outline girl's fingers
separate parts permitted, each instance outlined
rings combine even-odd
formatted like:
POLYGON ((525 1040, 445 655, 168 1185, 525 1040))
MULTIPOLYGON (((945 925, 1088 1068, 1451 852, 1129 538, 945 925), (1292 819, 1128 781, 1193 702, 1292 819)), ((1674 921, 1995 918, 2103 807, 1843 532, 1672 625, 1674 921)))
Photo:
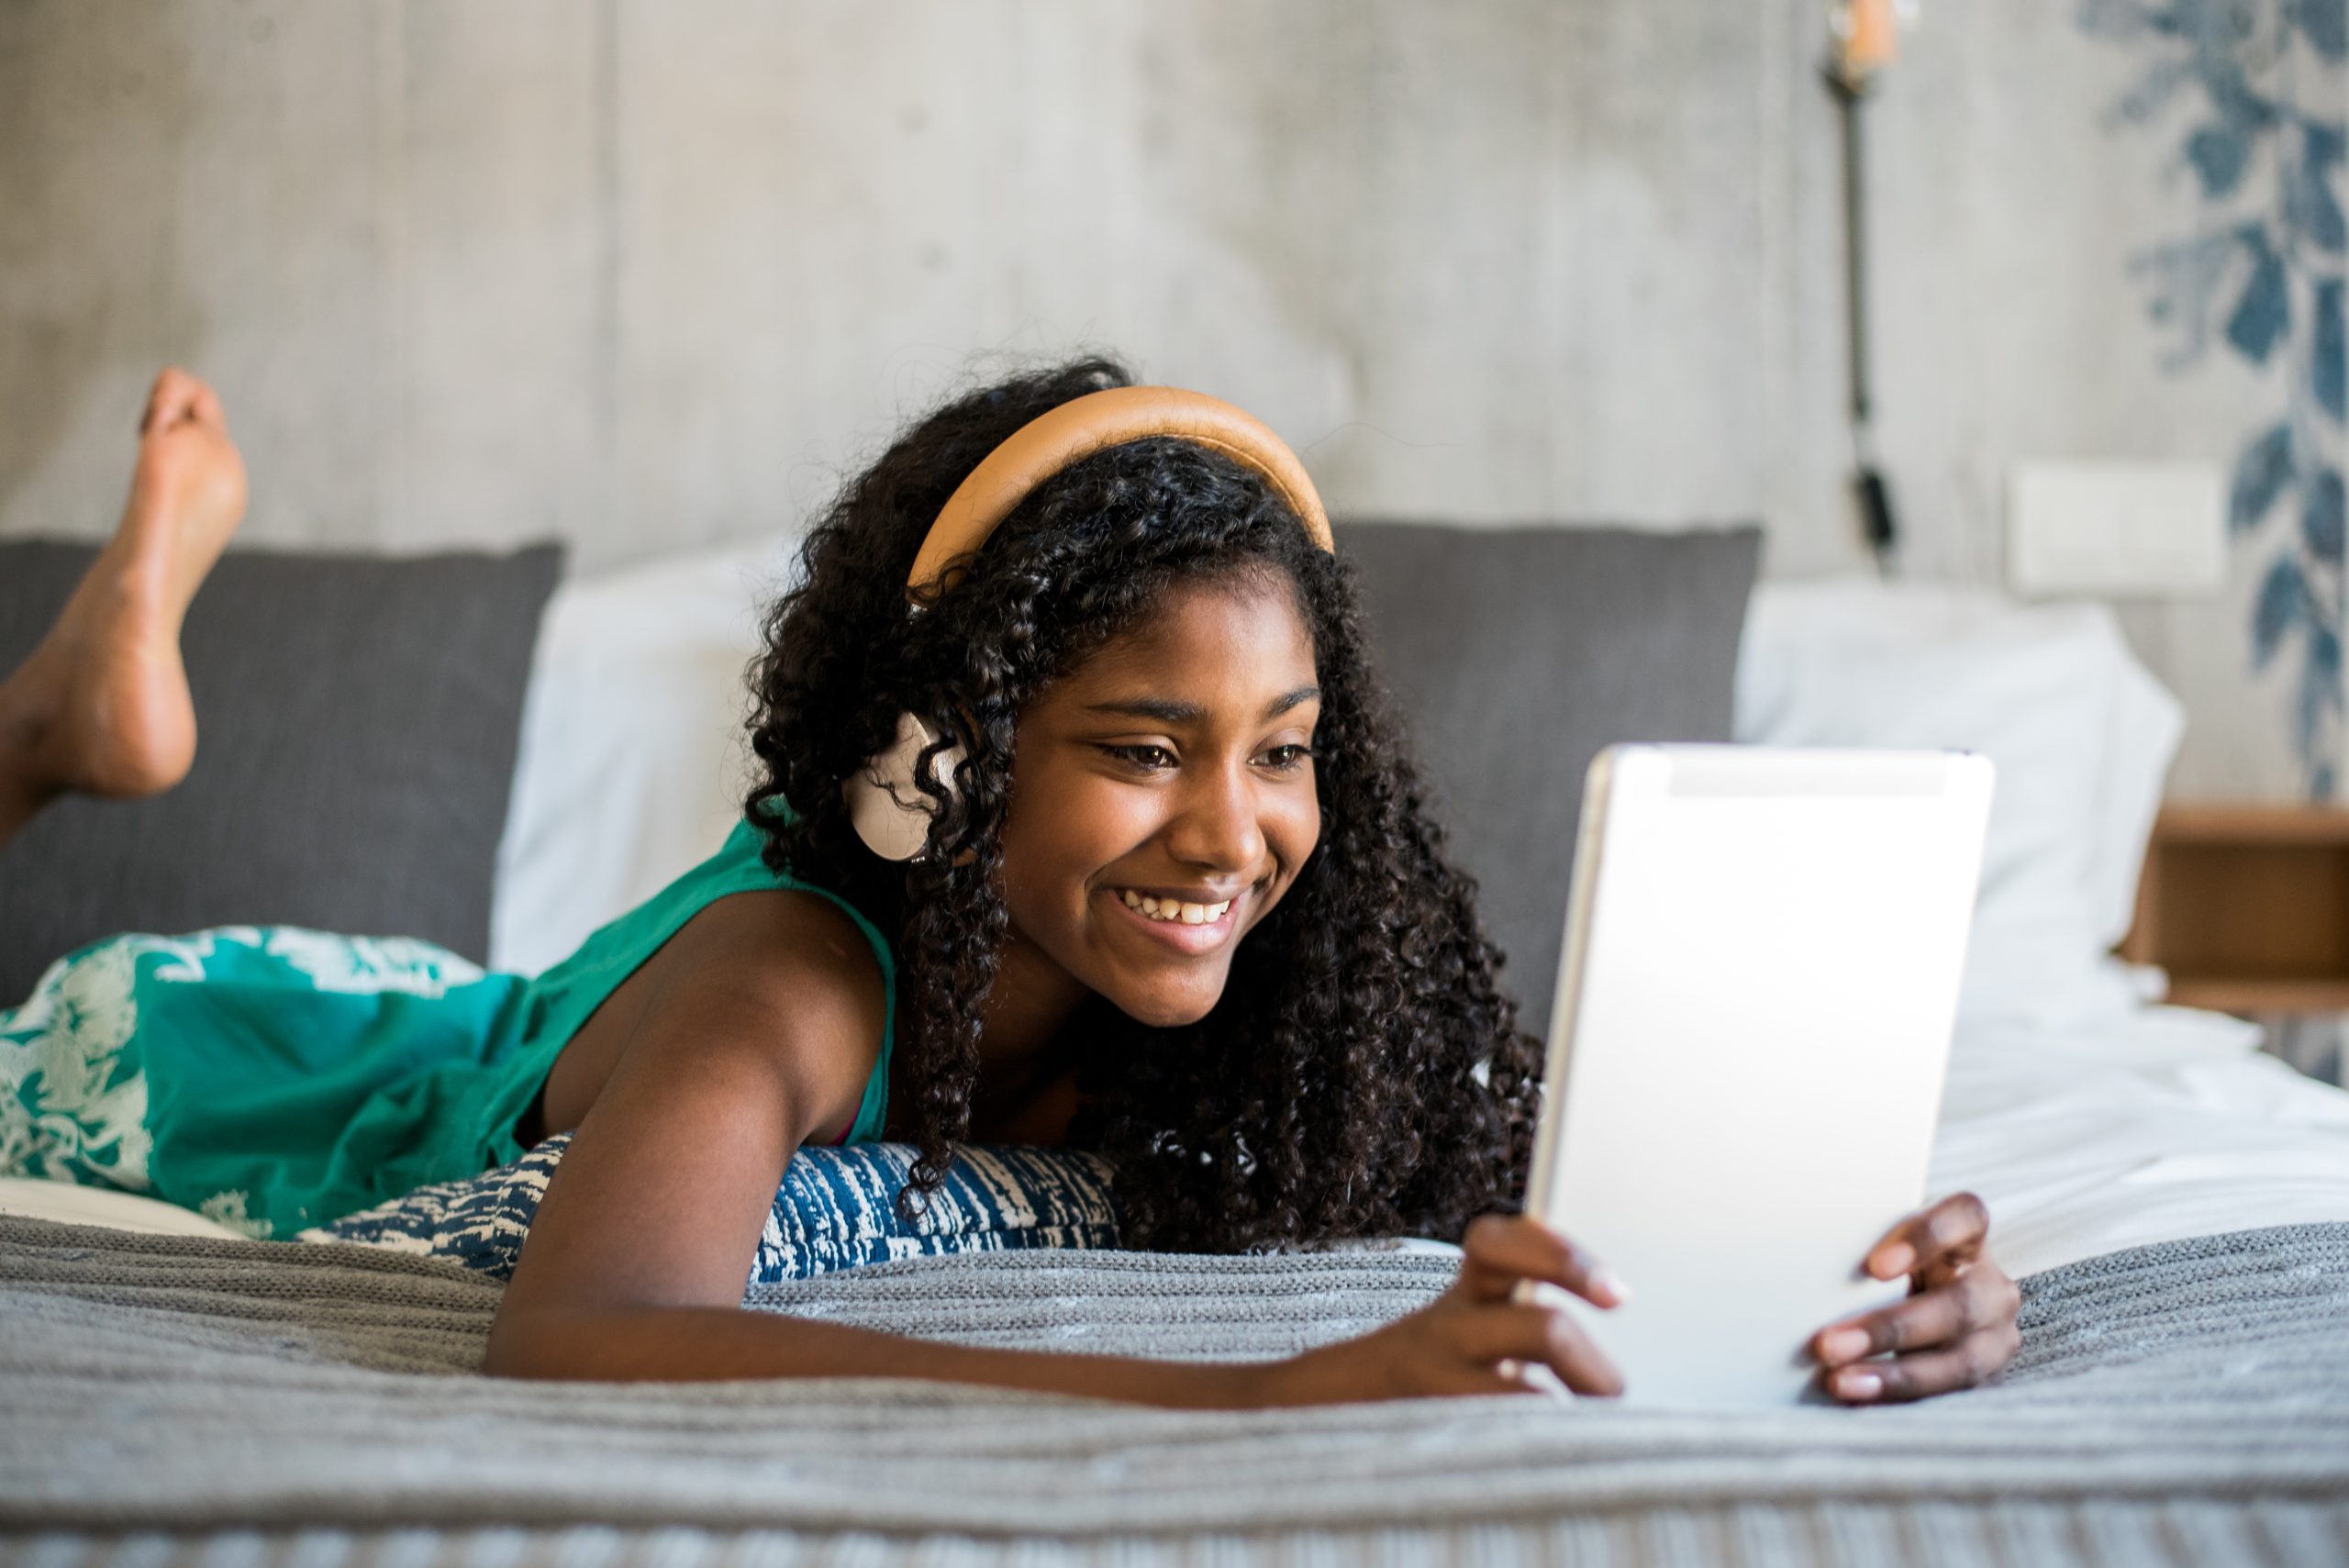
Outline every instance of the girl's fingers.
MULTIPOLYGON (((1502 1303, 1468 1309, 1464 1313, 1455 1342, 1464 1357, 1477 1367, 1497 1367, 1506 1362, 1544 1364, 1575 1393, 1610 1396, 1621 1394, 1624 1382, 1610 1362, 1564 1312, 1539 1305, 1502 1303)), ((1525 1385, 1512 1376, 1517 1387, 1525 1385)))
POLYGON ((1520 1282, 1531 1280, 1556 1284, 1604 1308, 1620 1305, 1629 1294, 1624 1285, 1584 1250, 1554 1230, 1525 1216, 1485 1216, 1472 1222, 1463 1240, 1464 1256, 1458 1288, 1473 1301, 1495 1304, 1508 1299, 1520 1282))
POLYGON ((2020 1290, 2001 1271, 1979 1268, 1961 1274, 1957 1279, 1849 1321, 1831 1326, 1814 1337, 1813 1349, 1821 1363, 1831 1368, 1889 1351, 1897 1353, 1945 1344, 1976 1332, 2011 1325, 2020 1307, 2020 1290))
POLYGON ((1502 1395, 1523 1395, 1533 1391, 1532 1385, 1526 1381, 1520 1366, 1515 1363, 1501 1363, 1494 1366, 1464 1365, 1440 1381, 1431 1391, 1433 1396, 1484 1396, 1502 1395))
POLYGON ((2020 1344, 2019 1331, 2011 1325, 1975 1332, 1947 1348, 1838 1368, 1827 1373, 1826 1387, 1837 1397, 1850 1403, 1903 1402, 1976 1385, 1986 1381, 2011 1360, 2020 1344))
POLYGON ((1863 1266, 1876 1278, 1889 1280, 1911 1273, 1924 1263, 1943 1257, 1964 1262, 1978 1253, 1987 1237, 1989 1220, 1987 1206, 1971 1192, 1953 1195, 1902 1221, 1869 1251, 1863 1266))

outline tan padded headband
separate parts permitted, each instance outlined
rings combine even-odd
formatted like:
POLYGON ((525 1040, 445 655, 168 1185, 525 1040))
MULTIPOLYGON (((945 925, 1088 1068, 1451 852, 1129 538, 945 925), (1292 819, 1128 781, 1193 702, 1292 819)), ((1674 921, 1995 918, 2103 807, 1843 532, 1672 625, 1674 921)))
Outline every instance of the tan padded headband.
POLYGON ((908 575, 907 593, 918 602, 933 598, 957 560, 977 550, 1000 523, 1036 486, 1067 467, 1107 448, 1142 439, 1169 436, 1208 448, 1260 475, 1303 521, 1308 534, 1323 550, 1334 550, 1330 528, 1316 490, 1298 460, 1270 429, 1241 409, 1199 393, 1163 386, 1111 388, 1074 399, 1028 423, 999 445, 967 476, 945 503, 919 550, 908 575))

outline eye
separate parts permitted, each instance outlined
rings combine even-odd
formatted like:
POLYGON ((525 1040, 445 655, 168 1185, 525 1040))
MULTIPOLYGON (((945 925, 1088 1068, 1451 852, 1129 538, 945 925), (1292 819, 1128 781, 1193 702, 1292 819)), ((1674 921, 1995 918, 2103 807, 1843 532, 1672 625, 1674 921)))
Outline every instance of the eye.
POLYGON ((1163 771, 1174 765, 1175 760, 1173 753, 1164 747, 1149 744, 1130 744, 1127 745, 1105 745, 1100 748, 1105 753, 1142 772, 1163 771))
POLYGON ((1277 771, 1289 772, 1301 767, 1315 755, 1308 746, 1301 744, 1287 744, 1269 749, 1263 756, 1266 763, 1277 771))

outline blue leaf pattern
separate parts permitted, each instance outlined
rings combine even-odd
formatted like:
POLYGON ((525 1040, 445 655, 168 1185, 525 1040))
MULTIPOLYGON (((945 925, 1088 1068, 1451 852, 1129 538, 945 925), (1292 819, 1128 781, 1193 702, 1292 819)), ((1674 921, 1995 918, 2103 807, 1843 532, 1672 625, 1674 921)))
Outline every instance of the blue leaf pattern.
POLYGON ((2301 668, 2296 718, 2296 739, 2306 748, 2322 732, 2327 719, 2338 712, 2341 706, 2341 649, 2338 635, 2329 628, 2310 622, 2308 655, 2301 668))
POLYGON ((2114 106, 2111 117, 2125 124, 2143 124, 2156 117, 2168 106, 2180 90, 2198 80, 2188 61, 2157 61, 2125 92, 2114 106))
POLYGON ((2343 210, 2331 190, 2331 173, 2340 163, 2340 136, 2321 124, 2303 128, 2302 155, 2284 172, 2283 199, 2286 220, 2299 237, 2321 250, 2339 254, 2344 247, 2343 210))
POLYGON ((2230 231, 2152 248, 2131 260, 2130 272, 2153 280, 2147 313, 2158 325, 2178 324, 2184 335, 2179 349, 2164 358, 2164 368, 2176 373, 2198 363, 2205 349, 2217 296, 2242 249, 2239 239, 2230 231))
POLYGON ((2288 426, 2280 423, 2270 428, 2239 455, 2233 473, 2230 498, 2229 524, 2231 531, 2241 532, 2255 528, 2265 517, 2293 476, 2292 438, 2288 426))
POLYGON ((2288 555, 2276 559, 2264 579, 2254 605, 2253 658, 2254 669, 2265 669, 2273 660, 2288 630, 2304 619, 2308 598, 2303 573, 2296 557, 2288 555))
POLYGON ((2303 494, 2301 517, 2303 539, 2311 555, 2323 563, 2337 568, 2343 562, 2343 492, 2342 473, 2327 466, 2317 471, 2303 494))
POLYGON ((2292 9, 2293 20, 2313 49, 2324 59, 2336 63, 2349 58, 2349 0, 2299 0, 2292 9))
POLYGON ((2302 122, 2303 154, 2312 163, 2320 166, 2320 172, 2328 178, 2332 168, 2341 164, 2349 146, 2344 144, 2349 138, 2349 126, 2339 123, 2310 119, 2302 122))
POLYGON ((2310 395, 2317 406, 2337 424, 2344 421, 2344 373, 2349 372, 2349 341, 2345 341, 2343 281, 2336 278, 2323 281, 2317 289, 2309 377, 2310 395))
POLYGON ((2205 198, 2229 195, 2239 185, 2249 161, 2251 147, 2247 139, 2228 128, 2207 125, 2192 133, 2186 146, 2186 156, 2198 175, 2205 198))
POLYGON ((2108 128, 2156 130, 2180 117, 2178 151, 2196 210, 2188 231, 2131 257, 2128 272, 2143 286, 2146 314, 2169 339, 2159 362, 2172 375, 2198 368, 2215 339, 2254 369, 2280 365, 2285 409, 2265 413, 2237 452, 2229 484, 2229 532, 2244 539, 2266 528, 2286 493, 2296 497, 2296 527, 2280 537, 2258 583, 2246 626, 2252 669, 2264 672, 2289 647, 2298 662, 2285 713, 2310 797, 2327 800, 2335 788, 2345 719, 2342 641, 2349 569, 2339 432, 2349 421, 2349 332, 2342 259, 2349 245, 2341 183, 2349 144, 2343 62, 2349 58, 2349 0, 2076 0, 2078 27, 2143 54, 2144 64, 2104 118, 2108 128))
POLYGON ((2253 271, 2224 328, 2227 340, 2242 356, 2254 364, 2264 364, 2289 328, 2288 284, 2282 261, 2265 235, 2254 231, 2246 236, 2246 246, 2253 257, 2253 271))

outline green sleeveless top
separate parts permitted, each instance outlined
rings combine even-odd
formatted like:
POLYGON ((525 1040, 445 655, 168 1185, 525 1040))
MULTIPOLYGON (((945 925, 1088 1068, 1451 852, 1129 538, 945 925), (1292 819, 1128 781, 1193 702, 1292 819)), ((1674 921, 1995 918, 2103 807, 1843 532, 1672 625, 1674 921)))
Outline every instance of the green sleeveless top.
POLYGON ((54 967, 25 1007, 0 1011, 0 1070, 18 1057, 45 1069, 11 1074, 32 1112, 74 1134, 28 1173, 106 1182, 198 1209, 254 1234, 284 1237, 434 1183, 473 1176, 521 1156, 514 1126, 540 1091, 558 1053, 612 992, 705 906, 731 894, 792 888, 818 894, 846 911, 873 947, 888 1000, 880 1052, 846 1142, 878 1141, 884 1123, 895 1021, 895 966, 884 936, 843 898, 764 866, 758 831, 743 821, 715 855, 588 938, 573 956, 538 977, 487 973, 445 950, 409 940, 334 936, 292 928, 230 928, 182 937, 124 936, 93 945, 54 967))
POLYGON ((887 1073, 894 1036, 895 977, 893 958, 885 940, 866 917, 837 895, 765 866, 759 832, 746 820, 738 824, 718 851, 641 905, 593 933, 573 955, 528 984, 519 1040, 489 1068, 480 1114, 470 1126, 471 1145, 450 1150, 452 1162, 462 1156, 474 1173, 509 1162, 524 1152, 513 1134, 516 1122, 536 1096, 561 1050, 607 996, 698 912, 721 897, 741 892, 793 889, 818 894, 847 913, 872 947, 883 978, 885 1018, 880 1053, 844 1143, 879 1141, 885 1111, 887 1073), (473 1162, 476 1149, 486 1163, 473 1162))

